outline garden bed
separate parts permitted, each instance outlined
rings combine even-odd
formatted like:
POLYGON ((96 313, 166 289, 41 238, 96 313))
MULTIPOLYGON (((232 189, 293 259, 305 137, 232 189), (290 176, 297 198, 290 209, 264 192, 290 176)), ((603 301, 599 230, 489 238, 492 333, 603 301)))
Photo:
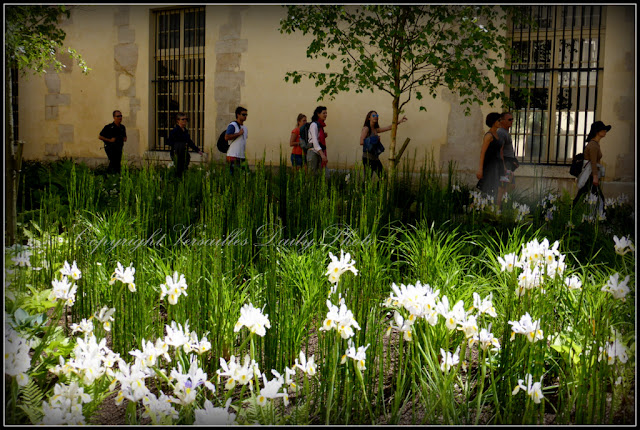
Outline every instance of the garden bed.
POLYGON ((267 424, 629 424, 635 420, 635 264, 633 208, 622 197, 606 201, 606 217, 588 201, 572 209, 570 196, 543 189, 536 195, 513 192, 499 208, 458 182, 452 168, 447 175, 426 164, 413 183, 373 181, 358 170, 324 179, 281 167, 232 176, 217 164, 193 168, 179 181, 168 168, 125 169, 118 177, 66 162, 46 166, 25 165, 19 202, 20 244, 5 249, 6 260, 15 266, 7 274, 5 311, 10 317, 10 378, 5 405, 12 423, 201 424, 217 420, 267 424), (64 397, 73 390, 81 403, 65 415, 54 391, 64 397), (245 354, 256 363, 241 370, 245 354), (62 324, 67 319, 64 330, 47 329, 62 324), (316 366, 303 364, 313 356, 316 366))

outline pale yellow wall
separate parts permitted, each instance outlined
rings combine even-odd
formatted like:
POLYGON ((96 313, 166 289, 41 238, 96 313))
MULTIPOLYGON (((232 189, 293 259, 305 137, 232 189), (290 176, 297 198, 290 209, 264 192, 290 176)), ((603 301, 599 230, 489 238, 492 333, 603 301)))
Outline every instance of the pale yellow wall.
POLYGON ((634 6, 607 7, 607 21, 604 48, 604 58, 605 72, 603 78, 603 92, 601 113, 599 119, 612 125, 612 129, 602 142, 603 163, 606 167, 608 180, 615 179, 622 181, 635 181, 633 170, 636 158, 636 94, 635 82, 636 72, 636 60, 635 55, 636 43, 634 6))
MULTIPOLYGON (((248 126, 250 131, 247 152, 248 158, 261 157, 266 149, 266 161, 277 162, 280 148, 286 155, 290 154, 289 139, 298 113, 305 113, 309 120, 316 105, 327 106, 327 146, 329 165, 338 168, 345 167, 361 160, 360 133, 368 110, 375 110, 380 114, 380 126, 391 125, 391 96, 382 92, 357 94, 355 90, 339 95, 333 100, 315 101, 321 92, 309 79, 297 84, 285 83, 284 78, 287 71, 326 71, 325 61, 306 59, 306 48, 311 39, 298 33, 293 35, 279 34, 278 21, 286 16, 285 8, 270 6, 254 6, 243 12, 243 37, 249 40, 248 54, 243 57, 242 68, 247 71, 246 85, 242 90, 242 100, 249 112, 248 126)), ((412 139, 406 154, 418 147, 421 158, 426 148, 433 149, 437 158, 440 145, 446 140, 447 104, 441 101, 428 101, 428 113, 418 112, 419 105, 412 101, 404 108, 409 121, 398 128, 398 146, 408 137, 412 139)), ((390 132, 383 134, 382 142, 387 148, 390 141, 390 132)))
MULTIPOLYGON (((249 111, 247 157, 253 163, 264 155, 267 163, 277 163, 281 152, 289 160, 290 148, 287 143, 297 115, 301 112, 310 116, 318 104, 327 106, 328 155, 330 168, 350 167, 361 160, 359 136, 366 113, 373 108, 380 114, 382 127, 391 123, 391 97, 382 92, 357 94, 353 91, 339 95, 333 100, 316 101, 319 91, 309 79, 295 85, 284 81, 285 73, 296 69, 301 71, 326 70, 324 60, 313 61, 306 58, 306 48, 310 39, 299 34, 289 35, 278 33, 279 22, 285 15, 285 9, 279 6, 230 6, 208 5, 206 14, 205 147, 215 160, 223 157, 214 147, 218 134, 233 117, 232 111, 236 104, 245 106, 249 111), (239 64, 232 77, 217 72, 219 52, 230 41, 238 46, 239 64), (230 80, 239 84, 238 100, 227 110, 217 103, 222 93, 219 85, 230 80)), ((128 159, 141 160, 148 156, 153 120, 151 86, 152 66, 151 5, 125 6, 96 5, 79 7, 73 10, 71 20, 62 26, 67 33, 66 43, 81 53, 92 71, 86 76, 68 61, 70 71, 55 76, 22 78, 20 82, 20 136, 26 143, 24 154, 26 159, 55 159, 66 155, 82 161, 107 162, 106 157, 97 136, 102 127, 112 120, 111 113, 115 108, 122 110, 130 138, 124 149, 128 159), (136 64, 123 74, 114 58, 114 52, 124 45, 137 52, 136 64), (62 104, 57 107, 57 118, 45 107, 53 92, 58 91, 62 104)), ((602 147, 608 180, 633 186, 635 182, 635 22, 632 6, 607 6, 606 22, 603 91, 600 119, 615 126, 602 147)), ((457 98, 444 89, 436 99, 423 98, 427 113, 419 111, 420 104, 414 99, 404 109, 409 121, 398 128, 398 147, 407 136, 412 139, 405 156, 417 153, 416 167, 419 168, 427 155, 433 154, 437 164, 456 159, 468 183, 474 183, 486 113, 502 109, 486 105, 472 107, 471 116, 465 116, 457 98)), ((536 169, 524 167, 517 172, 522 177, 544 176, 569 189, 573 186, 565 167, 536 169)), ((390 132, 383 135, 383 144, 389 148, 390 132)))
MULTIPOLYGON (((74 126, 74 142, 64 142, 60 156, 106 159, 101 143, 96 137, 103 126, 111 121, 111 111, 117 108, 123 112, 123 121, 128 130, 137 129, 139 133, 140 147, 125 146, 125 155, 142 157, 149 147, 150 127, 153 117, 149 107, 151 103, 150 6, 83 6, 73 11, 71 21, 63 26, 67 34, 66 43, 81 53, 92 71, 84 76, 76 66, 71 66, 71 73, 60 74, 60 93, 70 95, 71 105, 59 107, 58 120, 45 120, 42 98, 47 91, 42 77, 22 79, 20 90, 21 111, 33 113, 37 115, 21 115, 21 137, 30 144, 25 148, 25 159, 43 158, 46 143, 54 144, 59 142, 57 127, 61 124, 74 126), (138 59, 134 75, 128 78, 135 81, 135 94, 140 106, 135 123, 131 121, 130 99, 117 94, 118 88, 128 87, 127 76, 117 75, 114 69, 114 46, 119 43, 119 26, 114 17, 127 7, 129 11, 129 26, 134 28, 138 59)), ((373 108, 380 114, 382 127, 391 123, 391 97, 384 92, 357 94, 353 91, 339 95, 333 100, 316 101, 319 91, 309 79, 295 85, 284 81, 285 72, 295 70, 325 70, 324 61, 312 61, 306 58, 307 39, 298 34, 284 36, 277 31, 279 20, 285 16, 285 10, 278 6, 248 6, 241 11, 241 38, 248 40, 248 50, 242 54, 241 69, 246 74, 238 104, 247 107, 250 113, 247 123, 250 133, 246 156, 252 161, 265 155, 267 162, 277 163, 281 148, 288 160, 288 139, 298 113, 305 113, 310 118, 316 105, 327 105, 329 116, 327 122, 329 160, 332 167, 346 167, 362 159, 359 135, 367 112, 373 108)), ((404 108, 409 121, 398 128, 398 146, 408 137, 412 139, 405 155, 417 149, 419 160, 432 151, 437 160, 440 147, 446 140, 447 103, 441 100, 429 100, 426 105, 429 112, 418 112, 419 104, 412 101, 404 108)), ((205 103, 206 117, 212 119, 205 124, 205 146, 216 156, 220 156, 214 148, 220 128, 215 126, 217 107, 215 99, 216 42, 220 41, 220 28, 228 23, 231 6, 207 6, 205 103)), ((388 147, 390 138, 388 132, 383 138, 383 144, 388 147)))

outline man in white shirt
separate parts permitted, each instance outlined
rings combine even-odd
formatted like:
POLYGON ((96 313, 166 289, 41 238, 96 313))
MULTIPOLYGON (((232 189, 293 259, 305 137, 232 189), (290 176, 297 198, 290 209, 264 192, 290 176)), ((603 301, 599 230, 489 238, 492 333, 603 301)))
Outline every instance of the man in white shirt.
POLYGON ((234 170, 234 166, 247 170, 245 153, 246 144, 248 136, 248 129, 244 124, 248 114, 247 109, 240 106, 235 109, 236 120, 230 123, 225 133, 225 140, 231 142, 226 154, 226 160, 230 168, 232 174, 234 170))

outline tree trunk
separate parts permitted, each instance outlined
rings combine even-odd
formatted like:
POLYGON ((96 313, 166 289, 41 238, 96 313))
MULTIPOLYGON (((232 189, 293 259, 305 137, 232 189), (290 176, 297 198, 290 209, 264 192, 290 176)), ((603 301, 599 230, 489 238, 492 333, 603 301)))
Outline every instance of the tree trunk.
POLYGON ((392 116, 391 141, 389 151, 389 174, 388 176, 390 183, 393 183, 396 176, 396 168, 397 164, 396 155, 396 140, 398 123, 399 111, 399 97, 397 96, 393 98, 392 109, 392 116))
POLYGON ((10 246, 14 244, 16 240, 16 233, 17 229, 16 220, 17 216, 16 209, 17 196, 16 195, 16 160, 13 153, 13 123, 12 100, 12 80, 13 78, 11 69, 6 61, 5 66, 5 218, 6 222, 5 227, 5 246, 10 246))

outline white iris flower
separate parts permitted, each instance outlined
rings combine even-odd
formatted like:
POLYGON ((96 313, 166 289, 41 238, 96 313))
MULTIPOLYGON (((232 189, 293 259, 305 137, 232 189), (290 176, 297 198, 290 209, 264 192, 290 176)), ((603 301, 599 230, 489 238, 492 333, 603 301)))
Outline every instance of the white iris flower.
POLYGON ((262 337, 266 334, 266 328, 271 328, 268 316, 263 314, 261 309, 255 308, 250 302, 241 308, 241 315, 234 328, 234 332, 238 332, 244 325, 249 329, 251 333, 254 333, 262 337))

